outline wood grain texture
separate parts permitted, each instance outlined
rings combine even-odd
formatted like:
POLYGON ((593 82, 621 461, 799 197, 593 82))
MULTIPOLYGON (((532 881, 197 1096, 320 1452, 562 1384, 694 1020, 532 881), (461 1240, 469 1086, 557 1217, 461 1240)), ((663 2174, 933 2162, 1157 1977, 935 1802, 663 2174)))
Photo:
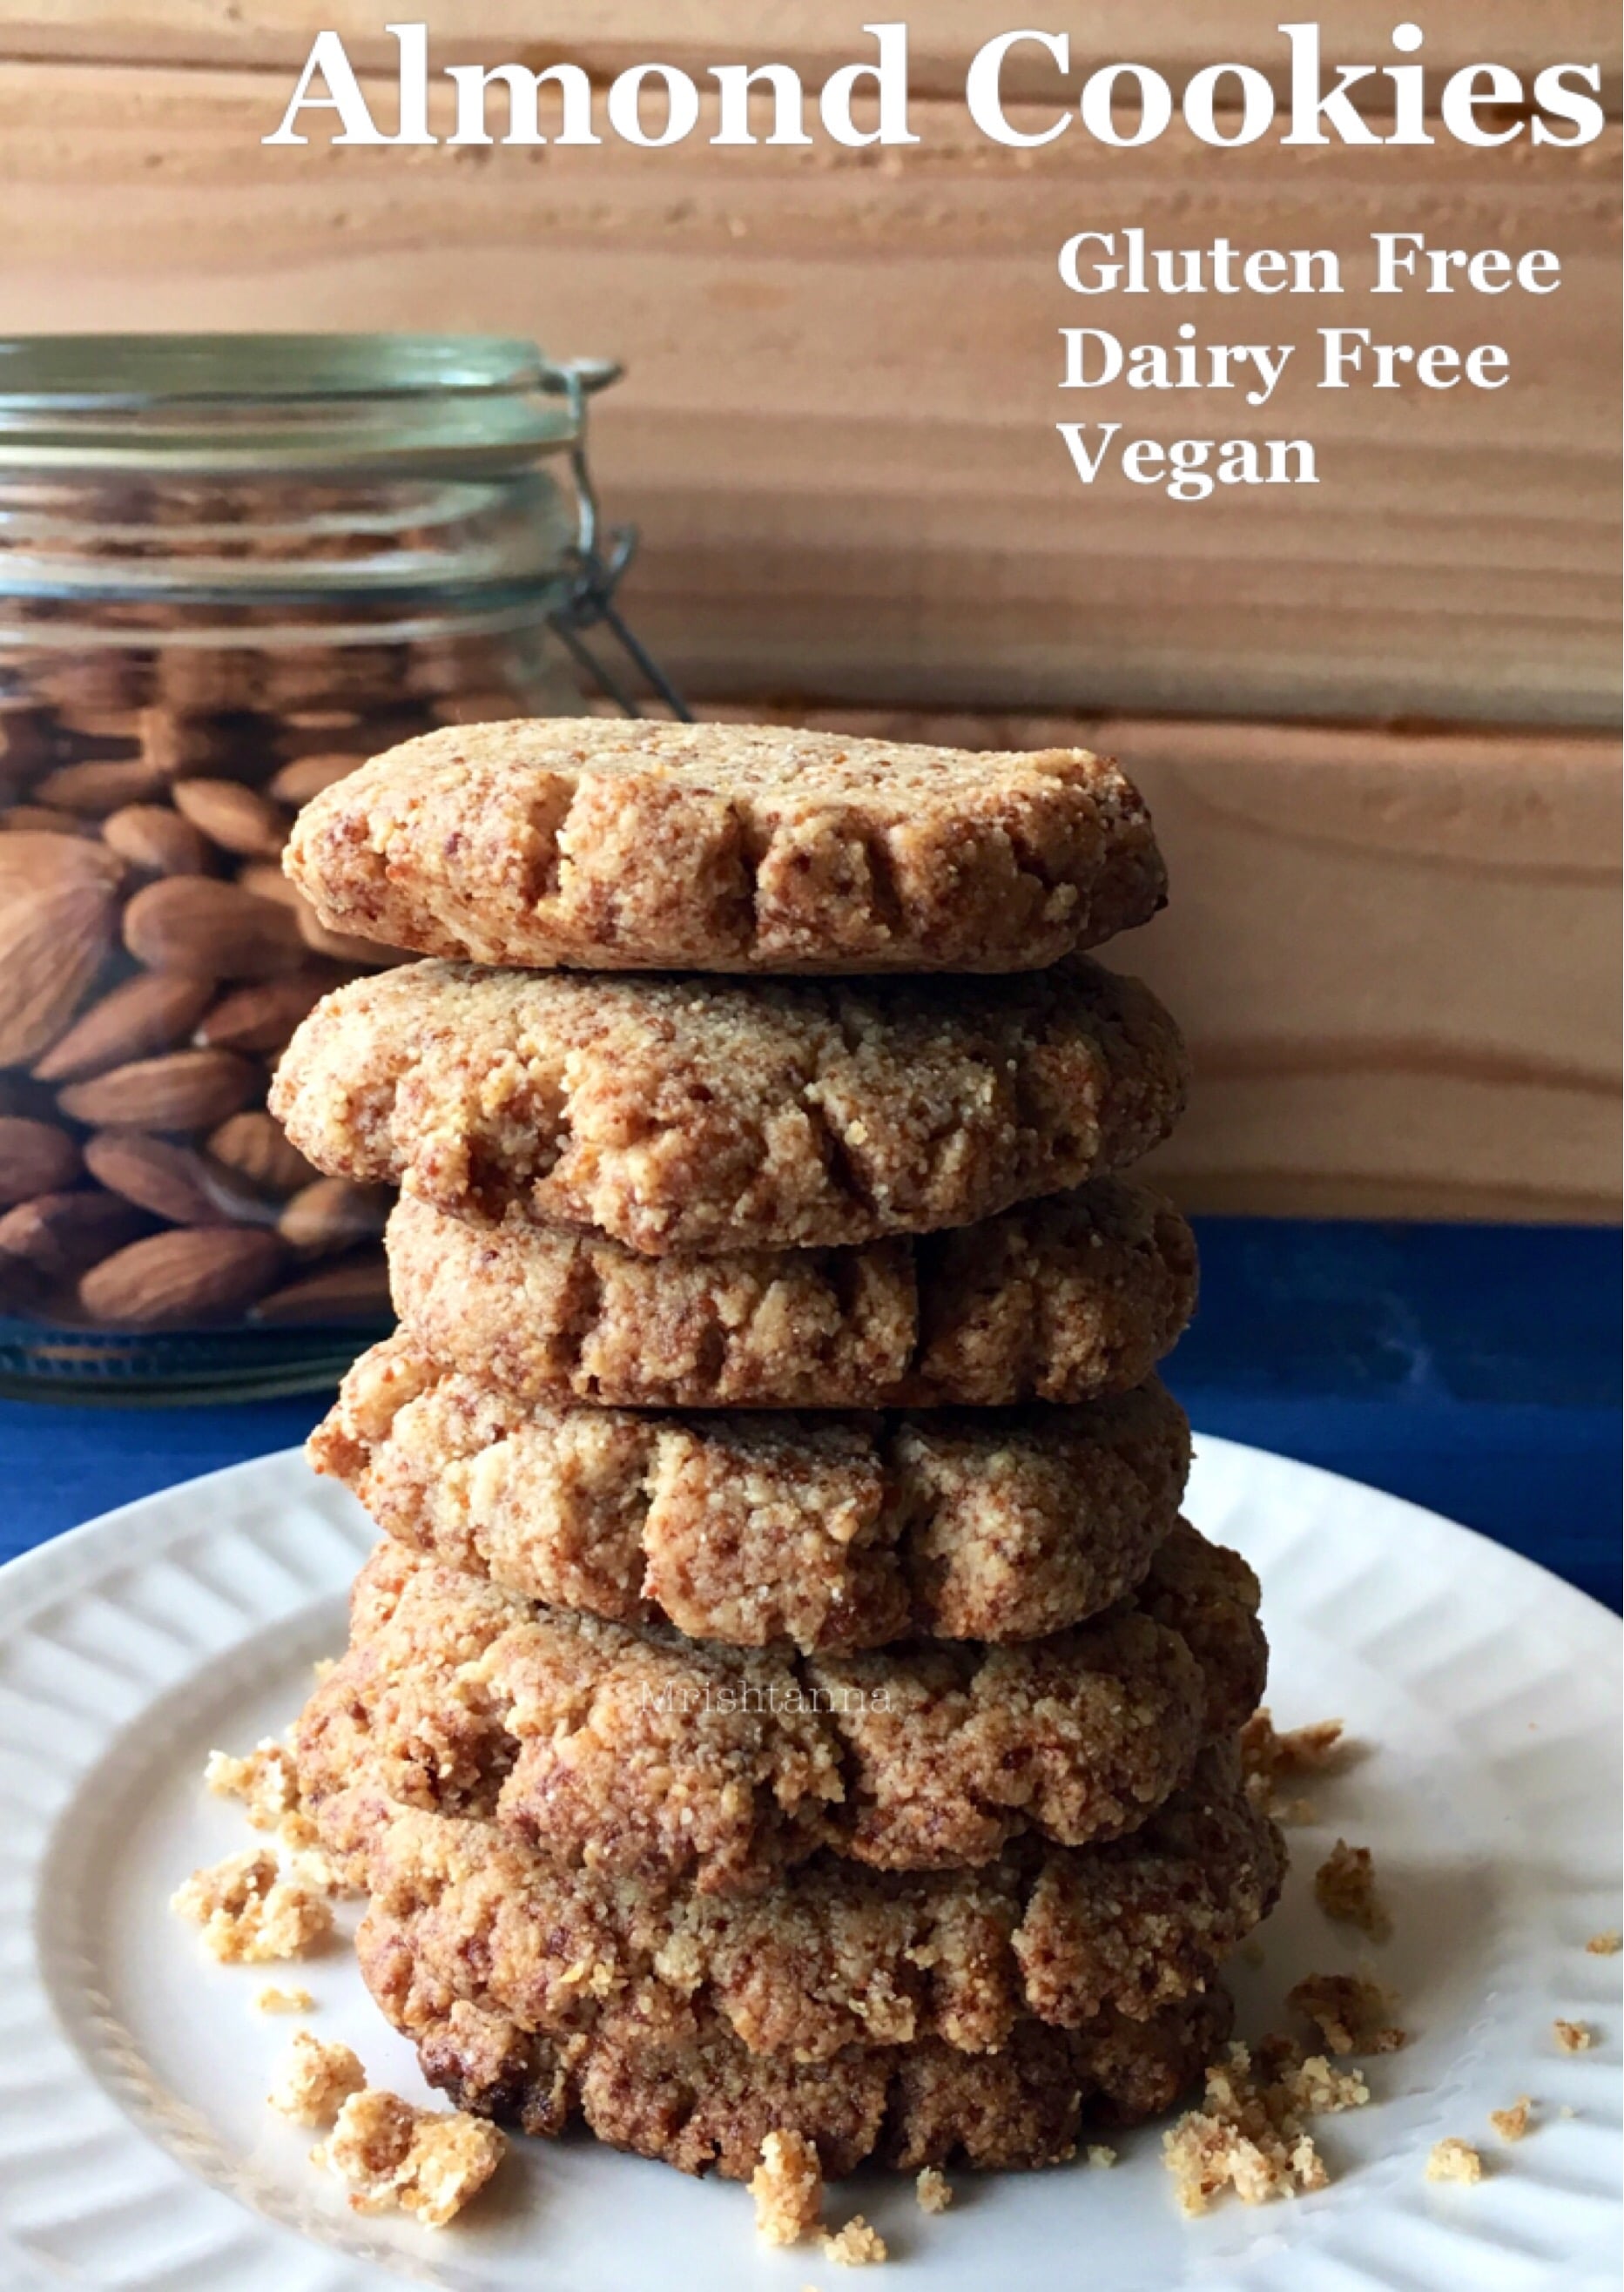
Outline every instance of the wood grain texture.
MULTIPOLYGON (((1369 153, 1206 149, 1168 140, 1141 153, 1103 154, 1079 138, 1033 155, 994 151, 947 105, 920 107, 929 141, 917 153, 635 150, 264 150, 282 85, 265 74, 15 65, 0 69, 0 195, 11 327, 459 327, 538 334, 553 349, 624 353, 632 376, 601 413, 597 448, 612 510, 640 518, 647 546, 628 595, 642 626, 697 692, 789 690, 836 700, 1573 722, 1611 722, 1616 696, 1615 137, 1579 153, 1429 151, 1369 153), (1168 243, 1325 244, 1351 255, 1376 228, 1418 229, 1450 243, 1558 246, 1566 283, 1547 301, 1377 303, 1373 315, 1414 339, 1504 340, 1516 379, 1494 395, 1301 391, 1264 408, 1125 391, 1058 391, 1058 327, 1087 321, 1170 341, 1184 305, 1151 298, 1079 303, 1055 278, 1054 251, 1071 229, 1140 223, 1168 243), (1313 432, 1323 481, 1183 505, 1121 481, 1079 488, 1053 424, 1077 414, 1160 434, 1313 432)), ((1328 318, 1364 321, 1373 306, 1355 295, 1193 305, 1204 333, 1300 338, 1328 318)))
POLYGON ((1618 1216, 1620 1153, 1620 749, 1613 740, 1570 736, 1387 733, 1228 723, 820 710, 815 723, 974 746, 1091 745, 1119 756, 1148 796, 1170 868, 1172 901, 1156 923, 1114 943, 1105 959, 1144 976, 1177 1013, 1192 1045, 1196 1079, 1190 1115, 1146 1167, 1191 1207, 1277 1213, 1587 1220, 1618 1216))
MULTIPOLYGON (((440 0, 430 15, 438 61, 578 61, 600 77, 657 57, 697 71, 723 61, 784 61, 820 76, 865 53, 860 12, 828 0, 777 0, 770 13, 745 0, 562 0, 540 13, 520 0, 440 0)), ((0 26, 0 56, 282 66, 301 63, 319 29, 337 28, 356 65, 391 66, 397 52, 383 28, 390 12, 354 0, 11 0, 0 26)), ((987 39, 1029 21, 1071 31, 1078 64, 1131 58, 1161 69, 1176 85, 1194 69, 1224 60, 1250 64, 1281 80, 1281 9, 1265 0, 1096 0, 1084 25, 1063 11, 1011 12, 1005 0, 936 0, 909 12, 911 84, 922 93, 957 93, 969 59, 987 39)), ((1618 15, 1592 0, 1543 0, 1536 11, 1515 0, 1455 0, 1428 23, 1425 61, 1439 73, 1488 59, 1526 70, 1555 61, 1598 61, 1616 90, 1620 56, 1618 15)), ((1394 12, 1386 0, 1341 0, 1322 16, 1329 53, 1345 61, 1390 60, 1394 12)), ((1013 92, 1047 94, 1055 74, 1039 51, 1016 51, 1006 81, 1013 92)))

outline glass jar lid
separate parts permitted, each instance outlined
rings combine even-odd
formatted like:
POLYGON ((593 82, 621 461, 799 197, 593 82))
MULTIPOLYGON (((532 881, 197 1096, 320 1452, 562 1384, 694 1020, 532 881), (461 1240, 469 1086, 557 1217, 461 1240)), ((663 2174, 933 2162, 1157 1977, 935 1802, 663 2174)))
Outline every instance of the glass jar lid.
POLYGON ((533 342, 473 335, 85 335, 0 339, 0 471, 73 473, 288 476, 343 471, 358 474, 494 476, 579 442, 584 398, 618 378, 619 368, 607 360, 554 365, 533 342))

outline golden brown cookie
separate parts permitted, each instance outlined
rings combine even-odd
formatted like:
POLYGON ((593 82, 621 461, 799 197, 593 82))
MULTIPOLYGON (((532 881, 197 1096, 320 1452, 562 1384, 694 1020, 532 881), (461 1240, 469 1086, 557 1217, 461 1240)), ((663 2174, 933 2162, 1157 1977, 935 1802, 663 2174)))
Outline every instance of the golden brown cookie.
POLYGON ((513 2124, 529 2135, 558 2135, 578 2118, 603 2143, 692 2172, 748 2180, 768 2133, 795 2132, 815 2145, 823 2174, 839 2178, 867 2159, 909 2175, 930 2164, 993 2169, 1038 2168, 1070 2159, 1084 2127, 1110 2130, 1163 2113, 1196 2082, 1232 2026, 1231 2002, 1217 1988, 1136 2023, 1109 2014, 1073 2031, 1022 2021, 998 2053, 969 2055, 929 2038, 907 2046, 869 2048, 812 2062, 752 2054, 716 2022, 695 2013, 682 2030, 647 2028, 634 1998, 586 2036, 562 2043, 524 2032, 502 2015, 461 2002, 441 2017, 396 2024, 416 2038, 424 2075, 464 2110, 513 2124))
POLYGON ((641 1253, 842 1246, 969 1223, 1134 1163, 1168 1134, 1184 1102, 1187 1062, 1173 1021, 1141 984, 1080 959, 1046 973, 998 981, 754 981, 545 974, 430 961, 356 980, 327 997, 303 1021, 280 1061, 270 1102, 304 1155, 331 1175, 395 1183, 446 1212, 492 1219, 512 1215, 602 1233, 641 1253))
POLYGON ((490 1820, 405 1808, 358 1782, 319 1802, 322 1840, 371 1899, 357 1942, 368 1980, 398 2025, 415 2031, 464 2004, 497 2014, 528 2033, 563 2042, 595 2031, 606 2015, 634 1998, 649 2030, 681 2031, 691 2011, 704 2014, 751 2052, 812 2062, 862 2046, 909 2045, 931 2038, 967 2053, 997 2052, 1027 2018, 1078 2029, 1108 2012, 1141 2022, 1201 1989, 1274 1904, 1285 1865, 1279 1829, 1248 1801, 1232 1740, 1207 1747, 1190 1781, 1128 1839, 1075 1851, 1023 1840, 979 1872, 877 1873, 825 1851, 752 1894, 705 1895, 683 1885, 559 1866, 490 1820))
POLYGON ((423 1352, 520 1398, 630 1407, 828 1408, 1010 1405, 1034 1400, 1075 1403, 1140 1384, 1181 1335, 1196 1301, 1196 1250, 1188 1226, 1169 1204, 1145 1190, 1105 1178, 969 1228, 845 1248, 645 1258, 605 1239, 551 1231, 519 1220, 481 1225, 404 1197, 392 1213, 387 1236, 393 1299, 400 1322, 423 1352))
POLYGON ((1228 1726, 1261 1686, 1263 1642, 1255 1618, 1256 1580, 1238 1557, 1213 1553, 1206 1596, 1185 1587, 1187 1607, 1222 1610, 1224 1624, 1206 1633, 1216 1666, 1210 1677, 1185 1634, 1145 1612, 1159 1583, 1153 1561, 1142 1596, 1074 1629, 1008 1648, 932 1642, 836 1658, 738 1650, 537 1606, 386 1542, 357 1578, 349 1650, 308 1703, 297 1731, 302 1788, 317 1803, 360 1781, 402 1804, 491 1817, 565 1866, 693 1883, 702 1893, 758 1889, 823 1846, 877 1868, 924 1869, 980 1866, 1025 1832, 1074 1846, 1133 1831, 1185 1780, 1216 1717, 1228 1726))
POLYGON ((328 928, 436 956, 530 967, 836 972, 1034 970, 1148 920, 1165 901, 1165 872, 1143 801, 1115 764, 1077 748, 1021 754, 970 753, 778 728, 539 719, 445 730, 407 742, 351 774, 304 806, 288 844, 285 865, 328 928))
POLYGON ((852 1650, 912 1635, 1006 1642, 1041 1636, 1083 1620, 1134 1589, 1176 1519, 1190 1458, 1184 1412, 1158 1383, 1076 1408, 797 1417, 769 1414, 666 1414, 516 1401, 479 1378, 441 1368, 400 1334, 360 1358, 309 1446, 316 1468, 343 1480, 392 1537, 523 1596, 632 1624, 666 1619, 689 1636, 756 1647, 788 1639, 805 1652, 852 1650))

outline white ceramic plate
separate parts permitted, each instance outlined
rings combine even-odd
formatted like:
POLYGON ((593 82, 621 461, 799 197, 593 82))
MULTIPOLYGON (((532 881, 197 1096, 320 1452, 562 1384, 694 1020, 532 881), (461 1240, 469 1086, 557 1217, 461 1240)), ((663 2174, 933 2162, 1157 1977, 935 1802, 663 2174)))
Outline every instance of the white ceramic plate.
MULTIPOLYGON (((1586 1953, 1588 1936, 1619 1924, 1620 1651, 1614 1619, 1560 1582, 1462 1529, 1349 1482, 1226 1442, 1201 1441, 1189 1509, 1209 1535, 1243 1548, 1263 1574, 1279 1724, 1342 1715, 1366 1754, 1318 1794, 1323 1828, 1293 1832, 1295 1868, 1261 1967, 1238 1980, 1244 2030, 1277 2026, 1285 1988, 1305 1973, 1353 1965, 1359 1952, 1313 1908, 1309 1876, 1337 1831, 1372 1845, 1396 1929, 1378 1965, 1401 1994, 1410 2046, 1369 2067, 1378 2102, 1321 2124, 1335 2183, 1321 2194, 1248 2212, 1232 2201, 1194 2223, 1177 2215, 1151 2128, 1127 2137, 1119 2169, 957 2179, 955 2208, 927 2219, 905 2183, 865 2175, 833 2194, 835 2221, 860 2207, 891 2241, 884 2291, 977 2292, 1015 2282, 1099 2292, 1579 2292, 1619 2284, 1621 1962, 1586 1953), (1480 2143, 1490 2171, 1479 2186, 1426 2184, 1426 2153, 1445 2134, 1480 2143), (1538 2127, 1515 2149, 1494 2141, 1486 2118, 1529 2093, 1538 2127), (1590 2021, 1596 2049, 1564 2056, 1552 2039, 1555 2015, 1590 2021)), ((755 2242, 747 2194, 578 2142, 519 2143, 493 2187, 447 2232, 350 2215, 336 2186, 305 2160, 311 2139, 264 2108, 263 2096, 295 2022, 255 2013, 252 1997, 279 1969, 214 1966, 165 1906, 184 1874, 248 1842, 238 1811, 200 1789, 208 1747, 241 1748, 287 1723, 309 1687, 311 1660, 342 1642, 344 1589, 371 1537, 360 1511, 290 1451, 148 1498, 12 1563, 0 1588, 0 2280, 141 2292, 370 2292, 405 2281, 489 2292, 788 2292, 848 2279, 813 2249, 773 2254, 755 2242)), ((319 2003, 311 2026, 355 2044, 374 2078, 425 2098, 410 2053, 372 2010, 345 1949, 279 1977, 305 1982, 319 2003)))

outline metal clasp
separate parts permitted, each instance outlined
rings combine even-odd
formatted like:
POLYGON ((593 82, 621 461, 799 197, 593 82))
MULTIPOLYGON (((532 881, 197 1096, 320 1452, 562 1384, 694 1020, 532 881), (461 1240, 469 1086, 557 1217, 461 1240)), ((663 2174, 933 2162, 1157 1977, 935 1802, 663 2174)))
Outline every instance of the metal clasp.
POLYGON ((606 549, 599 545, 602 524, 586 446, 587 399, 621 378, 624 369, 617 361, 578 359, 560 364, 544 360, 541 376, 543 389, 567 400, 574 426, 570 457, 578 507, 577 537, 571 553, 571 586, 567 599, 548 616, 550 624, 574 659, 630 718, 644 713, 637 697, 585 641, 585 633, 601 625, 607 628, 630 662, 678 721, 692 722, 692 714, 679 692, 626 623, 615 603, 616 592, 637 549, 637 528, 626 523, 608 529, 606 549))

